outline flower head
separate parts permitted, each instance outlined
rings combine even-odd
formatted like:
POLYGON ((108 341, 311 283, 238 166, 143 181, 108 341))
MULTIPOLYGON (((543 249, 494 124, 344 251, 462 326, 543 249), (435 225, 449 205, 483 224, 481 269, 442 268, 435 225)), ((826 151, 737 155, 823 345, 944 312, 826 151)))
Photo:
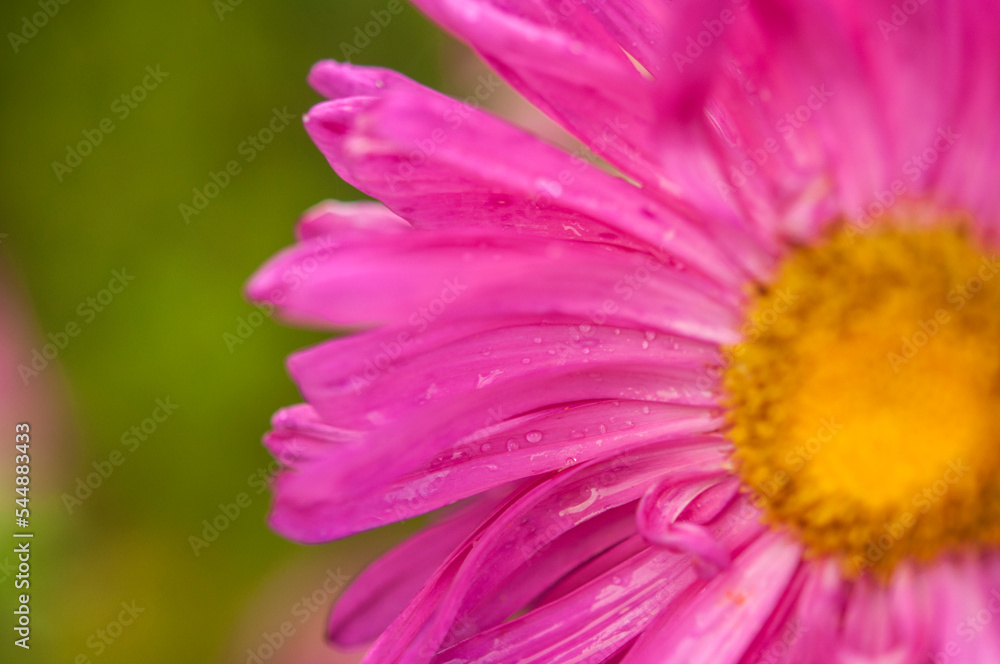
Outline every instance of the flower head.
POLYGON ((367 569, 333 611, 330 638, 345 647, 373 643, 366 662, 497 662, 1000 662, 1000 572, 1000 289, 996 277, 1000 196, 994 182, 1000 158, 1000 6, 990 2, 746 2, 418 0, 432 18, 468 43, 510 84, 586 144, 589 157, 558 150, 472 105, 448 99, 392 71, 327 62, 315 65, 309 82, 328 99, 308 112, 305 126, 338 175, 380 203, 324 203, 304 215, 297 244, 264 267, 247 286, 252 299, 271 302, 286 320, 360 331, 293 355, 288 365, 307 402, 278 412, 265 442, 287 467, 275 482, 274 528, 302 542, 330 540, 452 506, 422 531, 367 569))

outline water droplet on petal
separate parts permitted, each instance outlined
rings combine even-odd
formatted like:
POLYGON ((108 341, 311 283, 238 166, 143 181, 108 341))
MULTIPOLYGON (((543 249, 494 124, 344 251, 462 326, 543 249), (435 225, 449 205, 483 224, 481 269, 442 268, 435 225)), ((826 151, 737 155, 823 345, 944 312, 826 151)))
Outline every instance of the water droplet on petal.
POLYGON ((644 349, 644 350, 649 348, 649 342, 645 340, 643 340, 641 344, 641 348, 644 349))
POLYGON ((656 336, 655 332, 647 330, 644 334, 645 338, 650 341, 654 340, 656 336))
POLYGON ((534 337, 533 341, 535 344, 539 344, 542 342, 542 338, 539 336, 535 336, 537 337, 534 337))
POLYGON ((506 444, 508 451, 514 451, 518 449, 518 446, 516 442, 513 438, 507 440, 506 444))
POLYGON ((526 358, 528 357, 522 359, 522 363, 524 364, 528 364, 531 362, 530 358, 526 358))
POLYGON ((492 449, 490 444, 488 443, 484 443, 481 447, 481 451, 485 453, 488 452, 492 449))
POLYGON ((526 440, 531 443, 536 443, 540 442, 543 436, 542 432, 537 430, 528 432, 525 436, 526 440))
POLYGON ((585 333, 589 333, 591 331, 592 327, 591 325, 587 324, 581 324, 579 327, 580 331, 585 333))

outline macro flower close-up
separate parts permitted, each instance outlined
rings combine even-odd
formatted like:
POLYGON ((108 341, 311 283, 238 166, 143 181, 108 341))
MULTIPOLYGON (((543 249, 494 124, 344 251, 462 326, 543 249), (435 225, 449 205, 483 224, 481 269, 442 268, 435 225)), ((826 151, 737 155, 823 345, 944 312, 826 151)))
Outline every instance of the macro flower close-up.
POLYGON ((373 200, 319 203, 299 220, 296 245, 276 255, 250 279, 246 294, 285 322, 343 333, 292 355, 287 366, 305 401, 277 412, 264 444, 284 466, 274 482, 270 526, 290 540, 317 544, 431 513, 421 530, 364 570, 333 607, 326 632, 334 647, 365 650, 368 663, 853 663, 1000 663, 1000 265, 995 254, 1000 236, 1000 5, 983 0, 667 2, 663 0, 416 0, 421 11, 470 47, 511 87, 579 141, 575 151, 554 146, 488 111, 474 97, 457 101, 388 69, 327 61, 315 64, 308 81, 324 99, 305 114, 305 128, 336 174, 373 200))

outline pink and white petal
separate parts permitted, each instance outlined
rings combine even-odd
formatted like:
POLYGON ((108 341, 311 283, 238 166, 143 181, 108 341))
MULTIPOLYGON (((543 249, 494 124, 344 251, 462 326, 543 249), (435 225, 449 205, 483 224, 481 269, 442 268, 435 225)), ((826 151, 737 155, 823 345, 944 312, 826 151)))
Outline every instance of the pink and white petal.
POLYGON ((628 664, 737 664, 764 628, 789 588, 801 563, 802 547, 778 533, 769 532, 762 535, 735 558, 732 567, 708 583, 704 590, 673 610, 664 612, 639 640, 625 660, 628 664))
POLYGON ((668 468, 684 471, 699 467, 716 468, 724 454, 722 450, 702 447, 678 450, 652 445, 636 451, 627 457, 585 464, 545 478, 513 497, 459 549, 369 652, 367 662, 392 662, 402 664, 427 663, 448 639, 476 633, 482 627, 466 622, 467 609, 493 596, 513 574, 549 543, 587 521, 618 506, 636 501, 645 488, 646 483, 668 468))

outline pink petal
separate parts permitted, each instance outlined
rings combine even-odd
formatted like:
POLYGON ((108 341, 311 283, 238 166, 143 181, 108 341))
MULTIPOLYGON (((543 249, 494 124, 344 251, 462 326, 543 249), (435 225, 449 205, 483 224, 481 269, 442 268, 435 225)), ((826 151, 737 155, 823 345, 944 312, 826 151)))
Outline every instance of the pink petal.
POLYGON ((929 627, 932 643, 931 654, 945 653, 946 661, 962 664, 974 664, 1000 661, 1000 633, 995 626, 1000 606, 997 588, 997 577, 983 561, 970 554, 940 559, 933 563, 927 571, 927 582, 933 608, 933 620, 929 627))
POLYGON ((337 646, 343 648, 355 648, 373 642, 403 610, 433 573, 455 548, 469 535, 507 494, 501 490, 496 496, 482 496, 458 507, 452 514, 438 522, 426 527, 381 557, 364 570, 338 598, 328 622, 327 637, 337 646))
MULTIPOLYGON (((314 108, 306 117, 306 127, 335 170, 354 186, 381 200, 420 228, 491 227, 549 237, 613 243, 650 250, 665 258, 675 255, 732 286, 746 277, 736 267, 747 252, 747 246, 727 256, 703 232, 713 228, 710 216, 688 221, 647 197, 641 189, 609 176, 577 156, 567 154, 480 111, 410 82, 406 86, 386 85, 371 96, 340 98, 314 108)), ((316 66, 329 77, 356 75, 358 68, 329 62, 316 66)))
POLYGON ((278 255, 256 273, 246 287, 248 298, 275 303, 285 317, 354 326, 407 321, 416 332, 436 320, 526 314, 541 316, 565 315, 599 323, 610 321, 668 331, 722 343, 736 341, 738 294, 717 287, 682 266, 667 266, 645 255, 587 243, 506 238, 460 234, 406 232, 344 238, 316 239, 278 255))
MULTIPOLYGON (((275 487, 278 497, 272 523, 288 535, 314 542, 420 514, 483 490, 525 476, 554 470, 643 441, 661 441, 716 429, 720 423, 711 409, 716 399, 703 367, 718 362, 714 348, 633 331, 591 327, 574 351, 565 327, 537 326, 484 331, 467 338, 460 337, 461 325, 432 334, 400 354, 391 369, 373 376, 360 388, 352 377, 352 363, 361 364, 365 356, 339 347, 356 343, 357 337, 330 342, 292 361, 293 371, 310 401, 340 431, 362 432, 333 447, 325 456, 315 455, 278 478, 275 487), (553 405, 553 394, 565 401, 553 405)), ((285 419, 272 438, 310 438, 314 424, 285 419)), ((298 443, 305 450, 316 444, 298 443)))
POLYGON ((353 231, 394 233, 406 230, 410 227, 405 220, 391 212, 381 203, 370 201, 347 203, 335 201, 325 201, 310 209, 300 218, 296 227, 296 236, 299 241, 306 241, 333 235, 344 237, 353 231))
MULTIPOLYGON (((720 58, 698 58, 698 75, 668 67, 656 81, 648 81, 627 63, 594 61, 615 50, 604 48, 603 41, 634 37, 641 27, 624 28, 622 18, 647 20, 655 16, 666 25, 650 28, 653 35, 664 34, 663 48, 672 55, 705 28, 702 21, 719 16, 722 2, 685 3, 678 7, 637 9, 634 5, 623 17, 596 10, 607 31, 600 41, 585 41, 577 45, 573 22, 542 23, 535 14, 536 2, 494 3, 487 0, 424 0, 418 3, 440 24, 475 47, 482 57, 524 96, 584 141, 593 151, 643 184, 644 188, 682 214, 713 221, 727 231, 718 235, 719 244, 736 251, 740 246, 755 252, 747 257, 749 268, 760 275, 770 263, 759 247, 775 248, 770 238, 745 223, 743 211, 721 196, 714 158, 708 141, 664 144, 658 132, 670 122, 684 136, 692 135, 683 122, 697 110, 699 97, 712 81, 708 75, 718 72, 711 64, 720 58), (696 177, 688 177, 681 171, 690 168, 696 177), (665 158, 682 170, 667 168, 665 158), (687 117, 677 117, 678 109, 685 111, 687 117), (664 105, 671 98, 679 103, 664 105)), ((635 38, 617 47, 626 53, 637 44, 635 38)))
MULTIPOLYGON (((602 434, 594 421, 605 421, 611 404, 595 404, 553 409, 514 420, 497 438, 476 439, 443 453, 419 456, 403 465, 382 454, 372 454, 363 446, 336 446, 315 459, 296 460, 289 471, 280 473, 274 484, 275 500, 271 517, 272 526, 293 538, 311 542, 324 541, 423 514, 506 482, 560 469, 605 454, 628 448, 645 438, 652 441, 677 440, 678 447, 684 444, 689 430, 697 430, 697 422, 669 421, 656 422, 653 418, 670 415, 669 408, 649 406, 650 424, 634 429, 609 428, 602 434), (588 431, 583 439, 575 439, 575 431, 588 431), (531 443, 540 436, 542 443, 531 443)), ((622 408, 615 411, 622 418, 628 417, 629 403, 622 408)), ((635 413, 646 407, 634 406, 635 413)))
POLYGON ((725 506, 729 505, 739 487, 737 478, 688 478, 672 476, 649 488, 640 503, 637 513, 637 526, 641 534, 652 544, 674 552, 693 556, 695 566, 706 576, 711 577, 728 567, 731 560, 729 551, 715 538, 704 524, 714 519, 725 506))
MULTIPOLYGON (((600 661, 629 643, 648 626, 656 616, 673 602, 679 602, 703 586, 684 556, 648 549, 631 557, 570 594, 514 620, 477 635, 442 653, 436 662, 480 662, 503 661, 552 664, 585 661, 600 661)), ((742 530, 716 529, 713 535, 718 537, 729 547, 740 549, 760 532, 757 526, 747 525, 742 530)))
POLYGON ((630 62, 616 42, 585 10, 567 12, 565 18, 553 21, 545 13, 558 17, 558 2, 520 2, 499 4, 485 0, 423 0, 418 3, 435 21, 474 47, 480 55, 533 104, 548 112, 591 146, 597 153, 629 174, 642 170, 645 133, 653 117, 649 84, 630 62))
POLYGON ((734 664, 740 660, 779 604, 801 561, 801 546, 788 541, 781 535, 771 532, 763 535, 735 558, 731 569, 712 580, 704 590, 672 611, 664 613, 640 639, 625 661, 629 664, 734 664))
POLYGON ((548 544, 588 520, 613 508, 637 500, 648 481, 668 468, 681 471, 700 466, 712 467, 718 463, 720 451, 703 448, 672 452, 660 446, 652 446, 624 458, 581 465, 547 478, 514 497, 473 535, 436 574, 415 600, 372 648, 366 661, 404 663, 428 662, 453 631, 471 636, 482 627, 463 620, 464 607, 472 606, 493 596, 520 567, 545 550, 548 544))

